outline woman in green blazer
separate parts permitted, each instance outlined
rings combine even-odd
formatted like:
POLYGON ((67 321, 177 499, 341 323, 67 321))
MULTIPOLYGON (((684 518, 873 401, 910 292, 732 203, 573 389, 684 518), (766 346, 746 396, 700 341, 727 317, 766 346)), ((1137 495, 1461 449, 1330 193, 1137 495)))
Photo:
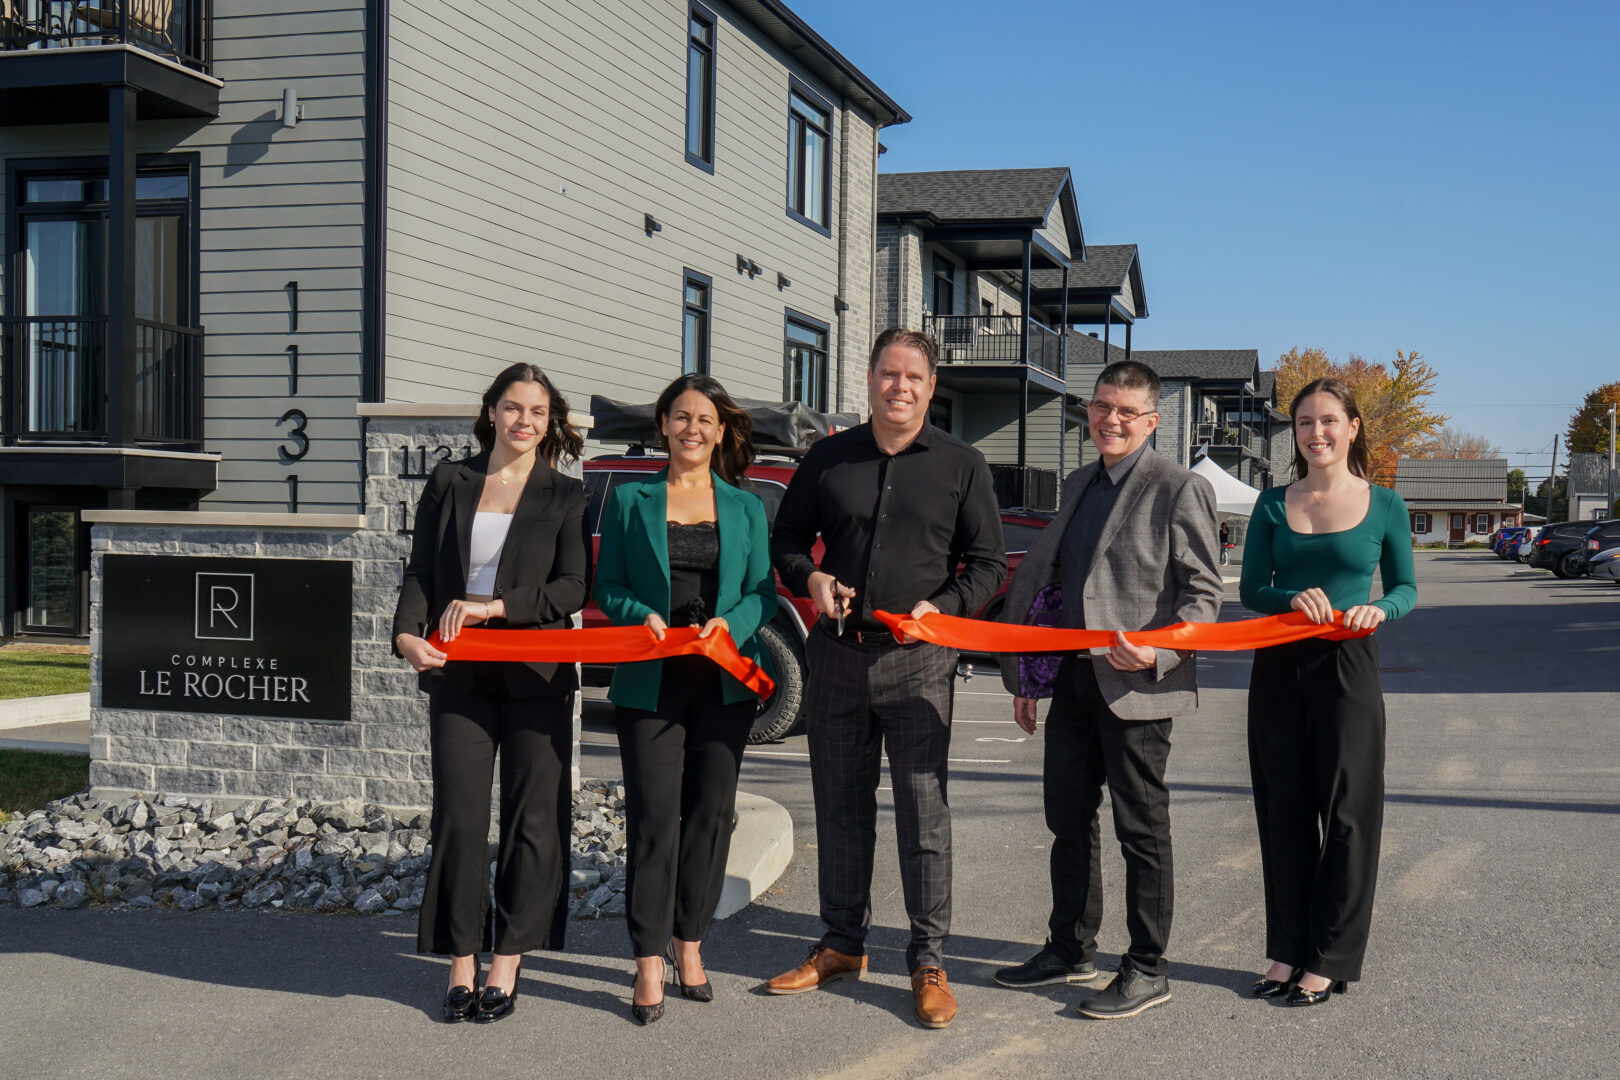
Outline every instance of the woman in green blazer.
MULTIPOLYGON (((722 892, 741 757, 758 703, 752 692, 705 657, 618 664, 611 685, 625 782, 628 853, 627 922, 637 969, 631 1012, 644 1025, 662 1016, 666 960, 673 965, 685 998, 712 1001, 712 986, 703 974, 700 947, 722 892)), ((777 607, 763 503, 738 487, 752 458, 750 420, 713 377, 688 373, 666 388, 655 406, 656 423, 671 464, 642 482, 624 482, 615 488, 602 520, 595 593, 599 607, 615 625, 646 625, 661 639, 668 626, 699 626, 703 635, 727 631, 744 655, 764 664, 756 633, 777 607)))

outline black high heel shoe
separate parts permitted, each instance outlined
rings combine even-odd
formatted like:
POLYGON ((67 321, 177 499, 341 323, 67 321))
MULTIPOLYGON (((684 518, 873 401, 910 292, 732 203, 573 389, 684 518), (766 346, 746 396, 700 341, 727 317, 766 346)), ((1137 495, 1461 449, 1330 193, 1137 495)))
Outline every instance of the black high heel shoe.
POLYGON ((683 997, 696 1002, 708 1003, 713 1001, 713 989, 710 981, 689 985, 684 982, 679 965, 675 958, 675 949, 672 941, 666 952, 666 960, 683 997))
POLYGON ((494 1023, 510 1015, 515 1009, 516 987, 510 994, 498 988, 486 985, 478 998, 476 1015, 472 1017, 473 1022, 483 1024, 494 1023))
POLYGON ((1304 968, 1293 968, 1286 980, 1277 980, 1265 978, 1256 981, 1251 989, 1251 996, 1258 998, 1272 998, 1284 995, 1292 991, 1304 972, 1304 968))
MULTIPOLYGON (((634 991, 633 989, 631 1009, 633 1018, 639 1023, 645 1026, 655 1022, 663 1017, 664 1011, 664 1004, 662 1000, 654 1004, 644 1005, 634 1003, 634 991)), ((669 966, 666 961, 665 971, 659 981, 661 985, 668 980, 669 966)), ((633 987, 636 980, 639 976, 633 976, 633 987)))
POLYGON ((1286 998, 1285 1004, 1289 1006, 1312 1006, 1327 1002, 1335 994, 1343 994, 1347 992, 1347 981, 1339 980, 1331 983, 1330 987, 1317 991, 1312 991, 1296 985, 1286 998))
POLYGON ((444 1023, 460 1023, 474 1018, 477 1011, 478 999, 473 989, 462 984, 448 989, 441 1005, 441 1018, 444 1023))

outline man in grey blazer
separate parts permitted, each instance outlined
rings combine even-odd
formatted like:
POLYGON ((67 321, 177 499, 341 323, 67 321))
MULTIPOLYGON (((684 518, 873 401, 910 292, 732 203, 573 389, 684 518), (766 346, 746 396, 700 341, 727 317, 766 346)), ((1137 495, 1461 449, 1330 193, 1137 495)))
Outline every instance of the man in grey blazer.
POLYGON ((1100 979, 1094 960, 1103 907, 1099 813, 1102 784, 1108 785, 1117 837, 1126 863, 1126 912, 1130 943, 1114 980, 1079 1006, 1081 1014, 1103 1020, 1131 1016, 1170 999, 1164 952, 1173 913, 1173 877, 1166 768, 1172 717, 1197 708, 1196 666, 1191 653, 1135 645, 1126 632, 1217 618, 1224 588, 1219 573, 1215 493, 1207 480, 1157 454, 1147 444, 1158 422, 1159 379, 1149 367, 1129 360, 1109 365, 1098 379, 1088 418, 1102 459, 1075 471, 1065 482, 1061 510, 1026 555, 1009 587, 1005 621, 1116 631, 1113 647, 1091 653, 1001 656, 1004 683, 1015 696, 1015 719, 1027 733, 1036 731, 1037 698, 1052 696, 1046 727, 1043 792, 1046 822, 1054 836, 1050 867, 1053 900, 1047 944, 1026 963, 996 972, 996 982, 1015 988, 1100 979))

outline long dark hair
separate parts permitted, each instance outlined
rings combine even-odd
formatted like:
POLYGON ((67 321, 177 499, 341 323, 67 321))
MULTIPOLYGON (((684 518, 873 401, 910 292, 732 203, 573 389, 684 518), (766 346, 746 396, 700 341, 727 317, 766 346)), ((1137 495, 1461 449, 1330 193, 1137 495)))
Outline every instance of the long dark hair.
POLYGON ((550 466, 556 466, 560 460, 570 463, 579 459, 583 451, 584 439, 580 431, 569 423, 567 401, 541 369, 531 363, 519 362, 508 367, 497 375, 482 397, 482 408, 472 430, 484 452, 489 452, 494 446, 495 428, 489 414, 499 403, 505 393, 515 382, 537 383, 547 394, 549 402, 548 427, 537 450, 550 466))
MULTIPOLYGON (((1328 377, 1314 380, 1303 387, 1295 394, 1290 406, 1290 418, 1296 415, 1304 399, 1313 394, 1326 394, 1336 399, 1342 407, 1348 419, 1358 423, 1358 431, 1349 446, 1347 464, 1352 474, 1365 480, 1370 480, 1371 471, 1370 456, 1367 447, 1367 431, 1354 396, 1346 384, 1335 378, 1328 377)), ((1294 429, 1293 462, 1294 479, 1301 479, 1306 476, 1309 466, 1299 448, 1297 429, 1294 429)))
POLYGON ((670 444, 661 430, 675 400, 689 390, 695 390, 705 396, 715 408, 718 420, 724 425, 724 433, 711 458, 711 468, 725 481, 735 486, 744 484, 746 471, 754 457, 751 416, 735 403, 719 381, 705 374, 687 373, 674 380, 660 395, 655 406, 654 413, 660 446, 668 453, 670 444))

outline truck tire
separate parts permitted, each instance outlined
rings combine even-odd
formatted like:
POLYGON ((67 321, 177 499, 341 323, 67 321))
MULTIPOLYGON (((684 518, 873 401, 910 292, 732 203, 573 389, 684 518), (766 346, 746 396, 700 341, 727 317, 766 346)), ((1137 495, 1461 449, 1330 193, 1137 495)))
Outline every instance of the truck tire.
POLYGON ((774 694, 759 706, 747 742, 754 744, 776 741, 786 737, 798 727, 803 717, 806 683, 806 664, 803 646, 793 631, 776 623, 767 623, 758 630, 759 643, 769 657, 776 685, 774 694))

